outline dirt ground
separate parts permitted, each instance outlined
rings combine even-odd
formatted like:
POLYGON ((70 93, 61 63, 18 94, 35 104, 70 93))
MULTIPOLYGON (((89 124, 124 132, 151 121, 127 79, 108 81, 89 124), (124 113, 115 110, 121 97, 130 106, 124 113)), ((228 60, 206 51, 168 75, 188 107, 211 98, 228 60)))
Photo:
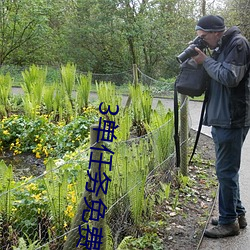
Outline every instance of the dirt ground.
MULTIPOLYGON (((168 216, 168 224, 167 228, 163 228, 159 234, 163 236, 162 238, 164 246, 164 250, 194 250, 199 248, 205 228, 211 212, 213 208, 217 191, 217 182, 214 165, 215 156, 214 151, 214 145, 212 139, 205 135, 201 134, 197 148, 197 153, 194 158, 194 162, 190 165, 188 174, 191 181, 185 188, 179 189, 179 202, 177 207, 178 209, 173 210, 171 204, 166 204, 168 216)), ((191 141, 190 146, 192 149, 195 132, 191 131, 191 141)))

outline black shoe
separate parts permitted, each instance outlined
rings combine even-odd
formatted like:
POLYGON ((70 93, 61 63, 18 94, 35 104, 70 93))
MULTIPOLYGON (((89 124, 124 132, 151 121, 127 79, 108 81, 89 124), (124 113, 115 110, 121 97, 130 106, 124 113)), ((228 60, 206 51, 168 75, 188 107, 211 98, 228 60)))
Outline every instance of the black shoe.
POLYGON ((222 225, 224 224, 218 224, 218 225, 211 228, 205 230, 204 235, 210 238, 221 238, 230 236, 234 236, 239 235, 240 231, 238 230, 240 230, 238 222, 235 222, 231 224, 222 225))
MULTIPOLYGON (((240 229, 244 229, 247 225, 247 223, 246 219, 245 214, 238 216, 238 221, 240 229)), ((216 218, 212 218, 211 220, 211 224, 217 226, 218 224, 218 219, 216 218)))

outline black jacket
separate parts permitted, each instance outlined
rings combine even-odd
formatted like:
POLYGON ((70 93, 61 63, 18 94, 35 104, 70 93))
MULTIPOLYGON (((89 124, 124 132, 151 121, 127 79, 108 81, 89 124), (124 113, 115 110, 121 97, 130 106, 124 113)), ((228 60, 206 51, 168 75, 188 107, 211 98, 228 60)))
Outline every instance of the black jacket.
POLYGON ((212 57, 207 57, 203 64, 205 69, 211 78, 208 95, 208 100, 205 117, 204 118, 204 125, 213 126, 217 126, 225 128, 238 128, 248 126, 250 126, 250 74, 249 76, 250 68, 250 46, 248 40, 240 34, 240 30, 236 27, 233 27, 227 30, 222 38, 221 44, 218 49, 214 51, 212 57))

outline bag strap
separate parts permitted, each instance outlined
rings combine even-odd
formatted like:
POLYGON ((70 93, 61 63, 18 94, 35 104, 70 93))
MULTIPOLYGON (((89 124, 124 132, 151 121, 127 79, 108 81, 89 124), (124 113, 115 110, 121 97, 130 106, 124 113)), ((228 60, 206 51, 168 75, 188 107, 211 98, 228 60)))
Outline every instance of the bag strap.
POLYGON ((189 164, 191 164, 193 156, 194 156, 198 143, 202 127, 203 119, 204 115, 207 102, 207 91, 206 89, 205 94, 204 101, 203 101, 200 117, 198 129, 196 135, 196 137, 192 153, 190 157, 189 164))
POLYGON ((178 130, 179 125, 179 121, 178 104, 178 95, 176 85, 177 79, 174 84, 174 122, 175 132, 174 137, 176 153, 176 167, 180 168, 180 147, 179 132, 179 128, 178 130))

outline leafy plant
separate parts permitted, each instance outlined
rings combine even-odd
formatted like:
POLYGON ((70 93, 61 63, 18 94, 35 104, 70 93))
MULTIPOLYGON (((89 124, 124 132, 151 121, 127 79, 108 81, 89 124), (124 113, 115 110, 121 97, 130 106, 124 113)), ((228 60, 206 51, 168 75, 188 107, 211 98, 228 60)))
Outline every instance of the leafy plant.
POLYGON ((166 111, 165 107, 163 106, 162 102, 159 101, 155 110, 152 111, 151 118, 151 122, 149 123, 145 123, 145 127, 148 133, 151 133, 149 137, 152 141, 151 144, 153 148, 154 152, 155 160, 159 163, 163 162, 170 155, 173 150, 174 145, 173 136, 174 123, 173 122, 173 112, 171 111, 166 111))
POLYGON ((17 231, 19 231, 21 227, 23 231, 19 233, 19 235, 26 238, 27 234, 30 237, 26 239, 31 239, 33 240, 37 238, 37 235, 40 235, 39 239, 45 238, 47 234, 47 228, 44 229, 44 224, 46 224, 41 221, 46 221, 48 227, 49 216, 49 212, 48 201, 47 193, 41 179, 33 180, 32 182, 32 176, 28 177, 24 177, 18 182, 19 188, 12 191, 15 195, 15 199, 13 203, 13 215, 12 215, 14 223, 13 228, 17 231))
POLYGON ((5 74, 7 75, 0 75, 0 115, 5 116, 7 116, 7 114, 9 110, 9 101, 8 99, 10 95, 11 91, 12 84, 12 80, 9 73, 5 74))
POLYGON ((170 195, 171 189, 171 183, 164 183, 160 182, 161 189, 160 194, 162 191, 162 200, 164 199, 168 200, 170 195))
POLYGON ((24 238, 20 237, 18 241, 18 245, 17 247, 13 246, 13 250, 33 250, 37 249, 38 246, 39 248, 39 241, 32 242, 29 238, 29 240, 28 247, 26 241, 25 242, 24 238))
POLYGON ((26 115, 27 115, 34 118, 40 110, 43 94, 44 84, 45 86, 47 72, 47 68, 44 69, 34 65, 32 65, 29 69, 22 72, 22 74, 24 81, 21 85, 21 86, 24 91, 24 95, 23 100, 24 104, 24 108, 26 115))
MULTIPOLYGON (((105 111, 109 110, 108 109, 109 104, 110 105, 110 109, 113 113, 114 112, 117 110, 117 104, 119 108, 120 106, 121 108, 121 102, 122 98, 116 92, 115 84, 113 84, 110 82, 99 82, 101 83, 96 83, 96 87, 99 101, 101 102, 99 103, 103 103, 102 108, 105 111)), ((111 115, 107 118, 110 120, 114 121, 115 118, 116 117, 111 115)))
POLYGON ((142 123, 143 122, 150 123, 151 112, 152 108, 152 97, 151 92, 147 89, 143 89, 143 85, 139 84, 135 85, 129 85, 129 90, 132 102, 132 107, 134 118, 134 123, 138 125, 142 123))
POLYGON ((3 214, 4 214, 6 221, 9 222, 12 213, 13 199, 13 195, 10 191, 13 187, 14 182, 12 166, 10 165, 9 164, 8 168, 2 159, 0 162, 0 213, 3 214))
POLYGON ((83 109, 84 107, 87 108, 88 106, 90 90, 91 90, 92 76, 92 75, 89 71, 87 75, 85 75, 81 74, 78 80, 79 84, 77 88, 77 95, 76 100, 79 111, 83 109))
POLYGON ((37 158, 63 155, 65 152, 74 150, 82 144, 86 143, 89 139, 90 126, 98 120, 97 112, 94 108, 90 107, 85 110, 83 114, 67 124, 63 122, 56 124, 50 121, 50 116, 37 116, 34 120, 25 116, 18 116, 14 115, 10 117, 2 119, 0 122, 0 148, 2 151, 7 150, 11 150, 15 156, 16 155, 25 152, 33 152, 37 157, 37 158))
POLYGON ((131 249, 129 250, 146 249, 159 250, 163 250, 163 245, 162 241, 156 233, 146 233, 146 234, 138 238, 136 238, 129 236, 125 237, 118 247, 117 250, 124 250, 131 249))
POLYGON ((61 66, 61 71, 62 85, 65 90, 68 97, 71 102, 72 102, 72 93, 75 85, 76 77, 76 65, 69 63, 67 63, 66 66, 61 66))
POLYGON ((54 83, 53 85, 47 86, 46 87, 44 90, 44 92, 43 101, 46 109, 45 112, 47 114, 51 114, 51 113, 53 110, 54 97, 56 85, 54 83))

